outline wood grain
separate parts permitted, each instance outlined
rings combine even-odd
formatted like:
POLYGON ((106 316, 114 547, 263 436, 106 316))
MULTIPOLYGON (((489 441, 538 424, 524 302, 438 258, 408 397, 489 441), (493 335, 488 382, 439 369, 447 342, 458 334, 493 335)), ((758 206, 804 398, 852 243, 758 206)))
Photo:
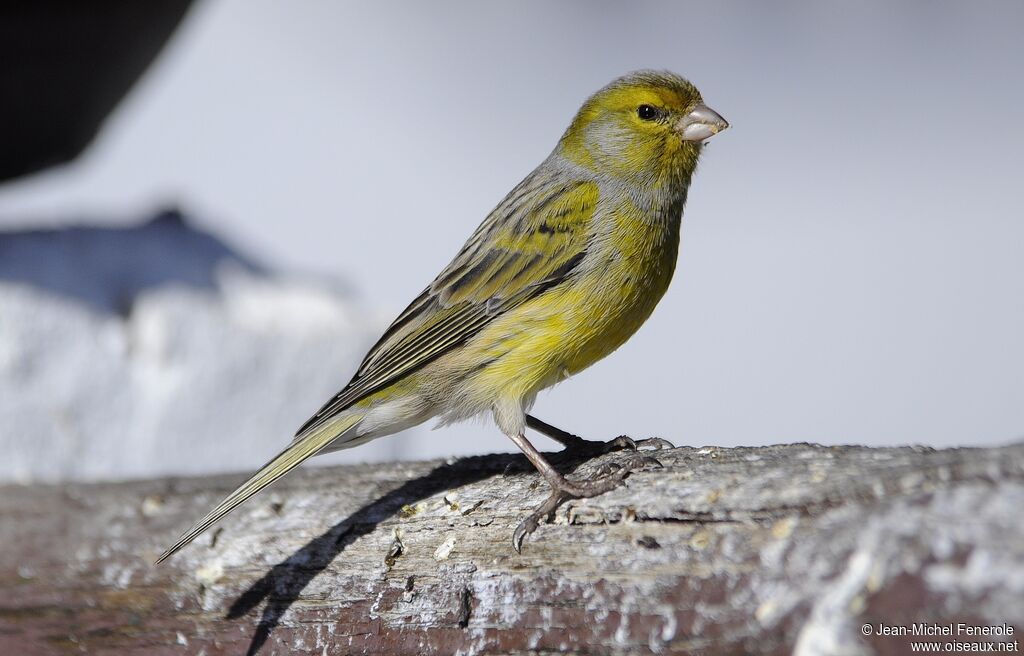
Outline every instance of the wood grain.
MULTIPOLYGON (((897 654, 908 652, 908 638, 861 636, 863 623, 960 622, 1015 627, 1017 639, 1024 626, 1024 444, 990 449, 863 448, 797 444, 755 448, 679 448, 657 454, 665 468, 634 472, 623 487, 600 497, 567 504, 515 554, 510 543, 512 529, 547 493, 543 483, 521 456, 492 455, 459 460, 305 469, 252 501, 163 566, 151 562, 187 526, 242 480, 242 476, 0 488, 0 654, 340 654, 349 653, 438 654, 524 653, 897 654)), ((585 463, 561 462, 584 473, 621 453, 585 463)))

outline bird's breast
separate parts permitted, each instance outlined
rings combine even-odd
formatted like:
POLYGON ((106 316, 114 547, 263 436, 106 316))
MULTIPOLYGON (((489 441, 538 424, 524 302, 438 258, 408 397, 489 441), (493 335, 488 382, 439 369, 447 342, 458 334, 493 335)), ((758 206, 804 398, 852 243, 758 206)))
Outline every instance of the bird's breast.
POLYGON ((599 259, 577 288, 582 297, 579 303, 580 311, 571 330, 575 337, 567 336, 567 357, 565 365, 570 373, 575 373, 609 354, 631 337, 649 317, 667 289, 675 269, 679 244, 678 220, 670 222, 650 221, 629 214, 616 219, 617 223, 598 252, 599 259))
POLYGON ((487 327, 471 347, 479 361, 488 363, 474 372, 475 383, 498 394, 527 397, 589 366, 617 349, 647 320, 667 289, 674 271, 678 249, 678 222, 645 221, 642 216, 627 213, 615 217, 604 234, 598 236, 576 275, 499 319, 487 327))

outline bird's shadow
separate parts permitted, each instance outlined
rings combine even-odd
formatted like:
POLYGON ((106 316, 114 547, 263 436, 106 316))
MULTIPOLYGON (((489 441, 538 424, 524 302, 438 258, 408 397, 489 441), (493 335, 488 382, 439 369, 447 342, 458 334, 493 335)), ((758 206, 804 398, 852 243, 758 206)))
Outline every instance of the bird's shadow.
MULTIPOLYGON (((422 500, 443 491, 482 480, 503 472, 524 472, 534 470, 523 455, 501 455, 468 457, 440 465, 424 476, 408 481, 380 498, 364 506, 319 536, 311 540, 287 558, 276 565, 235 600, 225 619, 237 619, 247 614, 266 599, 266 604, 246 654, 251 656, 258 652, 278 625, 282 616, 298 598, 307 585, 343 551, 359 538, 372 532, 378 524, 397 513, 403 506, 422 500)), ((544 454, 554 464, 570 463, 571 469, 584 460, 563 454, 544 454)))

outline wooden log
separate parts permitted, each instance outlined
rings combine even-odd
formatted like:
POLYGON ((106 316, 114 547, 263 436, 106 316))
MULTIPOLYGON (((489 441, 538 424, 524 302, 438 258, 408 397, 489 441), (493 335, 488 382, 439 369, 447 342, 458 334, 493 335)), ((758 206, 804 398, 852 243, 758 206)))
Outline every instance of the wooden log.
MULTIPOLYGON (((991 627, 1012 635, 942 637, 938 640, 1017 641, 1024 626, 1024 444, 988 449, 868 448, 797 444, 755 448, 681 448, 657 453, 665 468, 634 472, 623 487, 600 497, 568 503, 516 553, 509 542, 513 528, 548 492, 522 456, 498 455, 457 460, 305 469, 249 503, 162 567, 151 564, 163 548, 241 480, 240 476, 0 488, 0 654, 321 654, 360 653, 413 654, 545 653, 628 654, 903 654, 918 637, 875 635, 880 624, 991 627)), ((610 454, 588 463, 561 462, 581 474, 624 454, 610 454)))

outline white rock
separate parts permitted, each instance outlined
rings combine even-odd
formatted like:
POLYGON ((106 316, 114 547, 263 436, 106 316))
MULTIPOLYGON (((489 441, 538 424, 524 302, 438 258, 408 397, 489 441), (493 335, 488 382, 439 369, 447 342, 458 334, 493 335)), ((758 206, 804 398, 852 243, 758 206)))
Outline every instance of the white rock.
MULTIPOLYGON (((0 450, 0 481, 96 480, 247 469, 261 464, 286 445, 295 429, 345 382, 382 327, 357 306, 346 291, 322 281, 268 274, 212 237, 188 226, 174 213, 133 229, 79 228, 42 232, 0 234, 0 450)), ((377 442, 361 447, 358 460, 392 457, 388 443, 377 442)))

